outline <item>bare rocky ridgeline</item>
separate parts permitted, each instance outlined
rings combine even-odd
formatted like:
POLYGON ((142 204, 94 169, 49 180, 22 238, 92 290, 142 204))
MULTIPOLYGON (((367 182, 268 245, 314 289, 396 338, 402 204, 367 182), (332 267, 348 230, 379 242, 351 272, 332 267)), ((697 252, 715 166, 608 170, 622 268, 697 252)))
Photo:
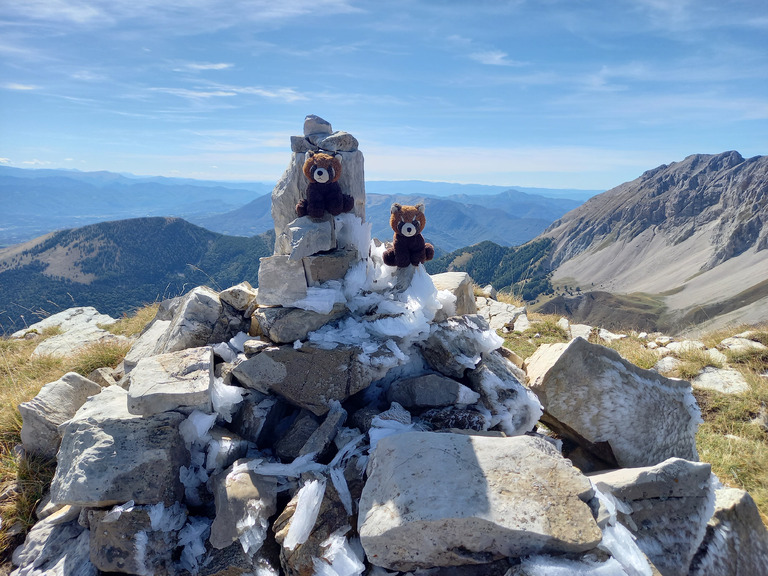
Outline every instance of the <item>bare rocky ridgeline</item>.
MULTIPOLYGON (((422 267, 397 270, 382 264, 383 246, 370 240, 370 227, 355 213, 319 221, 288 218, 303 183, 297 169, 307 148, 342 149, 345 167, 352 165, 348 190, 364 191, 361 156, 355 139, 310 116, 303 137, 294 137, 291 164, 275 190, 276 254, 262 261, 258 291, 243 283, 218 293, 204 286, 162 304, 155 319, 135 341, 120 370, 93 373, 90 379, 68 375, 45 386, 38 397, 22 406, 24 453, 58 454, 49 500, 38 508, 39 521, 13 555, 17 575, 175 574, 226 575, 382 575, 404 573, 434 576, 760 574, 768 562, 768 534, 748 493, 721 487, 706 463, 698 462, 694 439, 700 416, 689 383, 637 368, 607 348, 586 341, 592 328, 562 322, 575 338, 568 344, 543 347, 526 363, 503 349, 496 330, 524 329, 526 310, 496 301, 492 289, 476 299, 466 273, 428 276, 422 267), (536 431, 539 420, 563 440, 536 431)), ((649 338, 649 347, 668 350, 672 340, 649 338)), ((72 325, 62 315, 57 321, 65 337, 72 325)))

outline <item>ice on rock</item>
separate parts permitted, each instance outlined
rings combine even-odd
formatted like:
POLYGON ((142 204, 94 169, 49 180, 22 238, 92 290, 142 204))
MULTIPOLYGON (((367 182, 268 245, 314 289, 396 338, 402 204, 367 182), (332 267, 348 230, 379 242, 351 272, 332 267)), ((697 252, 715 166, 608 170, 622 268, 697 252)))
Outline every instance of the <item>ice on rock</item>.
POLYGON ((229 346, 234 350, 239 353, 244 353, 244 343, 252 337, 246 333, 241 331, 229 340, 229 346))
POLYGON ((499 425, 504 433, 510 436, 521 435, 533 429, 543 413, 543 409, 537 397, 531 391, 515 382, 514 383, 504 382, 500 377, 489 370, 485 370, 480 379, 480 386, 486 399, 491 405, 490 410, 479 404, 477 406, 479 411, 484 414, 489 428, 499 425), (509 394, 509 389, 514 389, 519 393, 515 395, 509 394))
POLYGON ((180 531, 178 537, 178 545, 183 548, 180 560, 180 566, 192 574, 197 574, 199 567, 199 559, 206 551, 204 543, 210 532, 210 519, 203 517, 189 517, 187 523, 180 531))
POLYGON ((111 523, 117 521, 120 517, 123 512, 128 512, 132 511, 135 505, 134 500, 131 500, 121 505, 117 505, 112 508, 101 520, 101 522, 106 523, 111 523))
POLYGON ((194 410, 179 426, 179 430, 185 442, 188 449, 190 449, 196 444, 203 446, 211 439, 208 433, 216 421, 216 415, 204 413, 198 410, 194 410))
POLYGON ((243 397, 247 391, 243 388, 224 384, 223 378, 214 378, 211 389, 211 398, 213 409, 225 422, 232 422, 232 416, 235 411, 238 404, 242 401, 243 397))
POLYGON ((187 514, 186 510, 179 502, 175 502, 171 507, 166 508, 162 502, 149 506, 148 513, 152 530, 157 531, 168 532, 180 530, 186 522, 187 518, 187 514))
POLYGON ((260 549, 266 537, 269 524, 267 516, 263 511, 265 506, 262 500, 250 500, 247 505, 245 517, 236 523, 237 532, 240 534, 239 539, 244 552, 251 557, 260 549))
POLYGON ((294 307, 319 313, 320 314, 330 314, 336 304, 340 303, 344 304, 347 302, 341 282, 335 280, 331 280, 319 286, 308 288, 306 297, 293 303, 294 307))
POLYGON ((310 481, 304 484, 299 491, 295 511, 291 519, 288 533, 282 545, 289 550, 293 550, 297 546, 305 542, 308 538, 315 524, 325 492, 326 486, 325 478, 310 481))
POLYGON ((146 565, 147 547, 149 539, 146 531, 140 531, 135 534, 134 539, 135 555, 138 574, 145 576, 149 576, 152 574, 148 569, 146 565))
POLYGON ((297 478, 305 473, 322 471, 327 467, 314 461, 316 454, 311 453, 305 455, 299 456, 290 463, 270 462, 263 458, 259 458, 252 460, 245 465, 250 470, 260 475, 293 478, 297 478))
POLYGON ((390 409, 374 417, 371 422, 371 426, 368 432, 370 446, 369 453, 373 453, 376 446, 381 439, 389 436, 415 430, 416 426, 411 423, 411 414, 397 402, 392 402, 390 409))
POLYGON ((345 526, 331 534, 320 546, 325 549, 322 558, 313 558, 314 576, 361 576, 365 570, 365 566, 362 561, 364 557, 362 547, 355 547, 346 537, 346 533, 352 528, 345 526))
POLYGON ((587 558, 576 560, 545 555, 526 558, 521 563, 521 567, 526 576, 627 576, 620 563, 611 557, 605 562, 587 558))
POLYGON ((335 217, 336 238, 338 246, 345 249, 356 249, 361 260, 368 258, 371 241, 371 237, 372 223, 364 221, 353 213, 344 213, 335 217))
POLYGON ((220 358, 225 362, 231 363, 236 361, 237 357, 237 352, 230 347, 228 343, 223 342, 213 345, 213 350, 214 354, 220 358))

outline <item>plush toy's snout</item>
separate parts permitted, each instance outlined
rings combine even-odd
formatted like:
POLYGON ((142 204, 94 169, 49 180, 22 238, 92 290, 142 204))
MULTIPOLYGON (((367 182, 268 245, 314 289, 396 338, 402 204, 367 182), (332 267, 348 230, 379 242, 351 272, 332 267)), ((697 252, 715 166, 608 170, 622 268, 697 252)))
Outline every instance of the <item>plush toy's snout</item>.
POLYGON ((404 236, 411 237, 418 233, 419 229, 417 224, 412 223, 402 222, 400 225, 400 233, 404 236))
POLYGON ((321 167, 317 167, 314 171, 313 176, 315 181, 322 184, 328 182, 330 175, 329 171, 321 167))

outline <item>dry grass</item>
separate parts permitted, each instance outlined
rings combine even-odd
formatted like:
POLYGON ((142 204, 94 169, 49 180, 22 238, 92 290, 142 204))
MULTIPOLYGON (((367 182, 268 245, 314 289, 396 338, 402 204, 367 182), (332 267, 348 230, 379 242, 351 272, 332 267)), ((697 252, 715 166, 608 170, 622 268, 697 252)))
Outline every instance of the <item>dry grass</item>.
POLYGON ((127 337, 138 335, 149 323, 155 316, 160 305, 156 303, 140 308, 130 315, 125 315, 114 324, 102 327, 111 333, 118 335, 129 336, 127 337))
POLYGON ((607 343, 597 337, 594 333, 590 340, 594 343, 600 344, 615 350, 624 358, 630 362, 644 369, 650 369, 659 361, 659 356, 646 347, 647 340, 639 339, 634 335, 630 335, 626 338, 607 343))
MULTIPOLYGON (((34 398, 45 384, 57 380, 67 372, 74 371, 86 376, 96 368, 117 366, 129 349, 129 344, 105 343, 88 346, 72 357, 64 358, 56 356, 32 356, 32 352, 42 339, 61 332, 53 328, 34 340, 0 339, 0 495, 0 515, 2 522, 0 529, 0 565, 5 560, 35 521, 34 510, 50 484, 55 468, 55 461, 34 457, 20 458, 16 452, 16 447, 21 444, 21 431, 22 421, 17 406, 34 398), (12 534, 18 529, 20 534, 12 534)), ((129 335, 140 332, 155 315, 157 307, 151 306, 140 310, 133 316, 122 319, 115 325, 117 333, 129 335)))
POLYGON ((531 326, 523 332, 512 332, 505 334, 500 334, 505 340, 504 346, 517 354, 524 359, 530 357, 540 345, 547 344, 568 342, 570 339, 568 333, 557 324, 560 316, 554 315, 533 314, 528 315, 531 326))

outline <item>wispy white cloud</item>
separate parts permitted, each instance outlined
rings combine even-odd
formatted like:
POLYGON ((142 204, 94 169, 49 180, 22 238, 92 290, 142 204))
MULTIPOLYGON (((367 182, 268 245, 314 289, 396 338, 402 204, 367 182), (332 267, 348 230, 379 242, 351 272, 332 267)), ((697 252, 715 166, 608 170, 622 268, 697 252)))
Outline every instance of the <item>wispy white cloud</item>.
POLYGON ((474 52, 468 55, 471 59, 486 65, 499 66, 522 66, 526 63, 510 60, 507 53, 499 50, 487 50, 485 51, 474 52))
POLYGON ((181 69, 193 71, 225 70, 228 69, 233 68, 235 64, 229 63, 186 63, 181 69))
POLYGON ((23 161, 21 163, 22 165, 31 166, 40 166, 49 165, 53 164, 49 161, 45 161, 35 158, 35 159, 23 161))
POLYGON ((39 86, 28 84, 17 83, 9 82, 11 83, 6 83, 2 85, 3 89, 18 91, 31 91, 38 90, 39 86))
POLYGON ((8 158, 6 158, 0 157, 0 164, 10 164, 12 163, 10 159, 8 158))

